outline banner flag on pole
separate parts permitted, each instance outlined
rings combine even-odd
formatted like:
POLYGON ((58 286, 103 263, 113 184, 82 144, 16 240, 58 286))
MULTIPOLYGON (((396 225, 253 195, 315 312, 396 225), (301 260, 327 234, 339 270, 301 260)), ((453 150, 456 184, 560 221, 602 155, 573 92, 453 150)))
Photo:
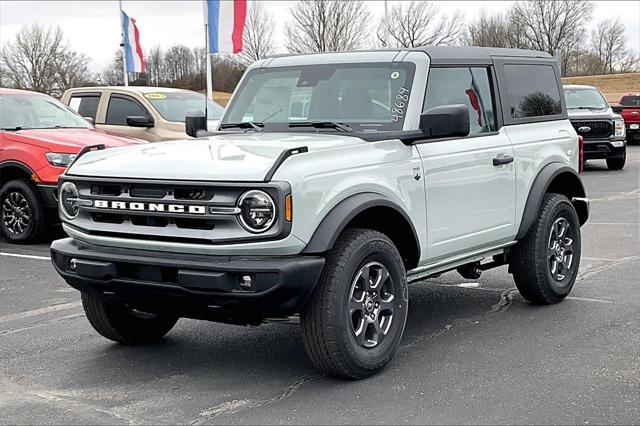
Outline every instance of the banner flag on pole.
POLYGON ((238 53, 242 51, 242 45, 243 33, 246 16, 246 0, 233 0, 229 1, 221 0, 207 0, 205 10, 205 19, 208 24, 208 29, 209 53, 238 53))
POLYGON ((127 72, 132 73, 141 73, 145 71, 145 66, 144 59, 140 42, 139 33, 135 19, 131 18, 122 10, 123 19, 122 20, 123 25, 125 57, 127 68, 127 72))

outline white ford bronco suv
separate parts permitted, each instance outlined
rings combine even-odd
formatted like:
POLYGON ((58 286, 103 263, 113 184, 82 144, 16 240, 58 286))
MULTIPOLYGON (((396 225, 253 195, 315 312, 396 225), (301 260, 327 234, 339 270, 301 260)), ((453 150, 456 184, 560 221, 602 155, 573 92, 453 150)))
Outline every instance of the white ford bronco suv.
POLYGON ((305 349, 318 369, 336 377, 363 378, 380 370, 391 360, 403 335, 409 303, 408 283, 453 270, 468 278, 477 278, 483 270, 507 264, 522 297, 535 304, 560 303, 574 286, 581 256, 581 227, 588 218, 588 200, 578 172, 582 155, 577 134, 568 119, 556 61, 547 54, 533 51, 463 47, 429 47, 410 50, 366 51, 275 57, 259 61, 248 68, 215 132, 198 131, 195 119, 186 127, 197 139, 102 150, 98 146, 81 153, 60 179, 59 194, 61 218, 69 238, 52 242, 51 251, 54 267, 69 284, 80 291, 89 323, 105 338, 128 344, 145 343, 162 338, 181 317, 247 325, 271 321, 300 321, 305 349))

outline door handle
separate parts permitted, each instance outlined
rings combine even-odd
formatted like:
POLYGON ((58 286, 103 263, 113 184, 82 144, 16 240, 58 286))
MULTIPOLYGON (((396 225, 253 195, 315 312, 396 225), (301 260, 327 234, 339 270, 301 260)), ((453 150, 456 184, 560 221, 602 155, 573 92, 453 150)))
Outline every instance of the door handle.
POLYGON ((514 160, 513 156, 501 154, 498 154, 497 156, 493 158, 493 166, 505 165, 510 163, 514 160))

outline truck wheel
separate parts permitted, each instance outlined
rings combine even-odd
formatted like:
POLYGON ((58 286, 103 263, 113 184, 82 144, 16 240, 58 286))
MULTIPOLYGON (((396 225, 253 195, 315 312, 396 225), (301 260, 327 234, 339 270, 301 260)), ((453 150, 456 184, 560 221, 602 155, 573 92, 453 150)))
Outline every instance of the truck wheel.
POLYGON ((626 150, 621 157, 607 158, 606 161, 607 165, 610 170, 620 170, 624 168, 626 160, 626 150))
POLYGON ((402 338, 408 311, 408 294, 405 268, 399 253, 390 239, 380 232, 362 229, 348 229, 338 239, 326 259, 326 263, 314 293, 301 314, 302 335, 306 350, 316 367, 329 375, 341 378, 356 379, 370 376, 381 370, 392 358, 402 338))
POLYGON ((45 230, 45 211, 44 204, 35 186, 26 180, 13 180, 6 183, 0 190, 0 204, 1 208, 0 223, 0 233, 10 242, 19 244, 24 243, 35 242, 42 238, 45 230))
POLYGON ((155 314, 137 311, 123 304, 117 303, 110 303, 89 292, 82 292, 82 304, 87 317, 94 329, 105 338, 124 344, 144 344, 158 341, 171 330, 178 320, 177 316, 166 314, 155 314))
POLYGON ((581 243, 580 226, 576 211, 571 203, 564 195, 549 193, 544 196, 538 217, 526 237, 518 242, 511 255, 510 267, 517 287, 520 293, 526 300, 536 304, 552 304, 560 302, 569 294, 576 280, 581 254, 581 243))

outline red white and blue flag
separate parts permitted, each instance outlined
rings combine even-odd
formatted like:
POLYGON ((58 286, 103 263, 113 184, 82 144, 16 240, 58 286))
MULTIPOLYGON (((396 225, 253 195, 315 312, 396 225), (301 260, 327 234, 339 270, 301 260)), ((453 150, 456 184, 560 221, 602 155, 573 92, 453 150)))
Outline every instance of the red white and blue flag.
POLYGON ((139 34, 135 19, 131 18, 122 10, 122 17, 124 40, 125 56, 127 67, 127 72, 132 73, 141 73, 145 71, 145 66, 139 34))
POLYGON ((208 24, 208 35, 209 53, 238 53, 242 51, 243 29, 244 29, 246 14, 246 0, 207 0, 205 8, 205 20, 208 24))

